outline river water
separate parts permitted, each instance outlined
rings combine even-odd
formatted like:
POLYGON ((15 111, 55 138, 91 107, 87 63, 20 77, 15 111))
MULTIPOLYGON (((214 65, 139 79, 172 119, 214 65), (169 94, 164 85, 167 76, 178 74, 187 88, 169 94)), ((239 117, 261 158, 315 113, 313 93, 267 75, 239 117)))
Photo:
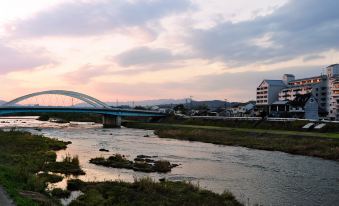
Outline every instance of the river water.
POLYGON ((58 151, 58 160, 67 154, 79 156, 81 166, 87 174, 79 178, 88 181, 119 180, 131 181, 135 178, 149 176, 155 179, 164 178, 175 181, 183 180, 192 182, 204 188, 220 193, 226 190, 230 191, 242 202, 249 205, 325 205, 331 206, 339 204, 339 162, 330 161, 317 158, 293 155, 280 152, 263 151, 239 147, 215 145, 211 144, 158 138, 151 130, 131 129, 127 128, 115 129, 103 129, 100 124, 88 123, 82 123, 60 124, 38 121, 33 118, 25 119, 0 119, 0 127, 10 128, 15 127, 37 134, 42 134, 46 136, 72 142, 65 151, 58 151), (143 154, 157 157, 180 165, 167 174, 151 174, 122 169, 109 168, 93 165, 88 162, 90 158, 101 156, 107 157, 115 153, 119 153, 127 156, 132 160, 138 155, 143 154), (108 149, 110 153, 99 152, 100 148, 108 149), (147 133, 151 137, 144 137, 147 133))

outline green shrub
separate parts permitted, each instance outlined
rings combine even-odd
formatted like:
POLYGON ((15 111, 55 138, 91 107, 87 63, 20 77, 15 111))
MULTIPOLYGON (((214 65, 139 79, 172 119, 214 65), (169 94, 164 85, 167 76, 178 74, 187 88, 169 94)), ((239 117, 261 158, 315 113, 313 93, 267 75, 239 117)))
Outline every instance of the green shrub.
POLYGON ((79 159, 78 156, 71 157, 68 153, 63 159, 61 162, 51 162, 46 165, 45 169, 52 172, 64 174, 69 175, 84 175, 85 173, 80 167, 79 163, 79 159))
POLYGON ((51 195, 54 197, 61 198, 66 198, 70 197, 71 192, 67 190, 64 190, 60 188, 56 188, 51 191, 51 195))
POLYGON ((163 160, 159 160, 161 161, 156 161, 154 165, 154 169, 158 172, 167 172, 171 171, 172 166, 171 165, 169 161, 163 160))
POLYGON ((63 180, 63 177, 59 175, 53 174, 44 173, 40 173, 39 175, 38 173, 38 177, 43 178, 46 182, 55 183, 59 182, 63 180))
POLYGON ((220 195, 200 188, 199 187, 188 183, 180 182, 170 182, 166 181, 161 183, 155 182, 149 177, 145 177, 147 178, 135 179, 134 183, 118 182, 84 183, 86 184, 81 190, 85 193, 69 205, 74 206, 94 206, 117 205, 146 206, 156 206, 160 205, 173 206, 181 205, 190 206, 204 205, 205 206, 242 206, 230 193, 220 195))
POLYGON ((78 179, 70 179, 72 180, 68 180, 67 183, 67 189, 71 191, 74 191, 83 189, 85 185, 85 182, 82 181, 78 179))

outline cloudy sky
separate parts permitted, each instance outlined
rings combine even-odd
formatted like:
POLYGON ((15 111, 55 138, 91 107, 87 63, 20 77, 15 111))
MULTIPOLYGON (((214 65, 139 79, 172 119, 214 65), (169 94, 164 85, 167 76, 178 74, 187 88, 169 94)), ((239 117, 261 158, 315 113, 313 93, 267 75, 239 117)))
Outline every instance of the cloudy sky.
POLYGON ((255 88, 263 78, 281 78, 283 73, 294 73, 298 77, 319 75, 327 65, 339 62, 339 4, 337 0, 207 0, 37 0, 0 0, 0 99, 7 100, 32 92, 53 89, 67 89, 86 93, 105 101, 118 99, 124 101, 167 98, 184 98, 192 95, 194 99, 227 99, 237 101, 245 101, 255 98, 255 88))

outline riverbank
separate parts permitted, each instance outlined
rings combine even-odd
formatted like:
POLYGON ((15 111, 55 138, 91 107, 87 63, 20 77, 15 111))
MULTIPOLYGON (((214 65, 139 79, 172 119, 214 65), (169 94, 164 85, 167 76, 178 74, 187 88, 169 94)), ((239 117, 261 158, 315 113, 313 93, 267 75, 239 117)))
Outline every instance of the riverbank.
POLYGON ((12 200, 10 199, 5 191, 1 186, 0 189, 0 205, 3 206, 14 206, 14 204, 12 200))
POLYGON ((211 126, 222 127, 237 128, 258 129, 267 130, 290 131, 305 132, 310 131, 313 133, 335 133, 339 134, 339 124, 331 122, 312 122, 316 124, 323 123, 326 125, 319 129, 313 129, 312 126, 306 130, 302 128, 307 124, 311 122, 306 120, 284 121, 278 121, 256 120, 248 120, 234 119, 212 118, 214 117, 208 118, 191 117, 189 118, 182 118, 171 116, 168 117, 163 119, 162 118, 161 123, 175 124, 186 125, 211 126))
POLYGON ((56 155, 55 151, 65 149, 68 143, 54 139, 49 139, 49 138, 37 135, 32 135, 26 132, 12 131, 5 132, 0 129, 0 184, 6 191, 13 200, 17 206, 38 205, 37 203, 55 205, 59 203, 49 196, 46 191, 47 184, 50 180, 46 176, 36 175, 39 171, 45 171, 45 167, 47 163, 56 161, 56 155), (32 196, 39 197, 37 200, 32 196), (24 194, 31 194, 33 196, 27 195, 24 194))
POLYGON ((234 146, 239 146, 256 149, 274 151, 280 151, 292 154, 318 157, 331 160, 339 161, 339 133, 321 133, 303 132, 291 131, 269 130, 259 129, 239 128, 235 128, 212 126, 188 125, 161 123, 159 123, 124 122, 124 126, 132 128, 147 129, 155 130, 155 133, 161 138, 168 138, 209 143, 234 146))
POLYGON ((140 178, 142 179, 137 179, 132 183, 128 183, 119 181, 111 182, 87 183, 77 180, 72 180, 68 182, 68 190, 81 190, 84 194, 70 204, 70 206, 93 206, 116 205, 131 205, 146 206, 169 205, 178 206, 176 205, 195 206, 203 205, 206 206, 241 206, 241 205, 230 192, 225 192, 221 194, 217 194, 207 190, 202 189, 199 187, 192 184, 181 182, 173 182, 167 181, 159 182, 155 182, 150 178, 140 178))
MULTIPOLYGON (((70 171, 69 168, 73 170, 73 166, 79 164, 79 158, 67 156, 60 162, 56 162, 56 155, 55 151, 66 148, 66 145, 70 143, 48 138, 40 135, 35 135, 25 132, 12 131, 6 132, 0 130, 0 184, 14 201, 17 206, 54 205, 60 205, 59 199, 60 195, 69 195, 72 189, 47 191, 47 183, 52 182, 57 182, 62 180, 62 176, 50 175, 46 173, 62 167, 63 171, 57 171, 66 174, 70 171), (72 167, 68 165, 73 163, 72 167)), ((75 200, 71 205, 103 205, 104 202, 128 205, 158 205, 163 202, 169 205, 182 205, 181 200, 190 205, 241 205, 234 197, 231 193, 218 194, 202 189, 190 184, 182 182, 155 182, 149 179, 141 179, 133 183, 129 183, 120 181, 114 182, 82 182, 81 184, 86 186, 81 188, 84 194, 75 200), (190 204, 190 199, 193 199, 194 204, 190 204)))

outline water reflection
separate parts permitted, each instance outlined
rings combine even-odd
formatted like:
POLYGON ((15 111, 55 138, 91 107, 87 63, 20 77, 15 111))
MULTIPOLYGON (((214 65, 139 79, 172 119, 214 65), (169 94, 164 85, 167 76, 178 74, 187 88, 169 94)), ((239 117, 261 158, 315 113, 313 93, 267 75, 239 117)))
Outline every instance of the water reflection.
POLYGON ((223 192, 226 188, 232 192, 241 200, 252 205, 256 203, 267 205, 336 205, 339 201, 339 163, 316 158, 292 155, 280 152, 261 151, 239 147, 224 146, 195 142, 181 141, 170 139, 160 139, 151 131, 136 129, 103 129, 100 125, 88 123, 58 124, 46 122, 40 122, 33 119, 18 120, 10 119, 5 123, 1 123, 1 127, 20 127, 33 133, 40 134, 73 142, 67 150, 58 152, 58 160, 67 154, 79 155, 81 164, 87 175, 80 177, 84 180, 89 181, 120 180, 131 181, 136 177, 150 176, 155 179, 166 177, 170 180, 182 180, 194 182, 205 188, 218 192, 223 192), (126 155, 131 159, 140 154, 155 156, 181 165, 173 169, 171 173, 165 174, 151 174, 122 169, 108 168, 87 163, 90 158, 101 156, 106 157, 114 153, 120 153, 126 155), (99 152, 100 148, 107 148, 110 152, 99 152), (41 132, 33 128, 42 128, 41 132), (145 133, 151 137, 144 137, 145 133))

